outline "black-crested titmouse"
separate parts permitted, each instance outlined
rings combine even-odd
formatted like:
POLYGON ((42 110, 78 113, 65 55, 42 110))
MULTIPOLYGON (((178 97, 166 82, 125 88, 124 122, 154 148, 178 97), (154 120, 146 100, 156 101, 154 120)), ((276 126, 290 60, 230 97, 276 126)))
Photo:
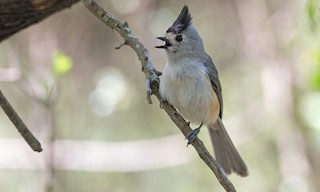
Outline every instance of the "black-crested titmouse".
POLYGON ((168 61, 163 71, 160 83, 160 92, 162 99, 167 101, 173 105, 185 118, 193 123, 199 123, 200 126, 187 135, 190 144, 196 138, 201 128, 202 124, 207 125, 217 161, 221 164, 227 174, 234 172, 241 176, 248 176, 248 169, 231 140, 221 120, 223 109, 223 103, 221 91, 221 87, 216 68, 209 55, 205 52, 203 42, 194 26, 192 25, 191 20, 192 19, 187 6, 184 6, 179 16, 170 28, 166 32, 166 36, 157 38, 165 42, 163 46, 156 46, 156 48, 161 48, 165 50, 168 61))

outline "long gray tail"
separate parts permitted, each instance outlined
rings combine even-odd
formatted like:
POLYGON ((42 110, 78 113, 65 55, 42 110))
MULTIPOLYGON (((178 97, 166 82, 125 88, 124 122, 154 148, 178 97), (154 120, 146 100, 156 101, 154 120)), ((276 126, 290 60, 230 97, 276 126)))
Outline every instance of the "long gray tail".
POLYGON ((247 167, 231 140, 220 118, 218 118, 218 119, 215 123, 208 126, 208 128, 211 140, 214 150, 216 159, 220 164, 223 168, 226 173, 229 174, 232 172, 234 172, 239 175, 244 177, 248 175, 248 171, 247 167))

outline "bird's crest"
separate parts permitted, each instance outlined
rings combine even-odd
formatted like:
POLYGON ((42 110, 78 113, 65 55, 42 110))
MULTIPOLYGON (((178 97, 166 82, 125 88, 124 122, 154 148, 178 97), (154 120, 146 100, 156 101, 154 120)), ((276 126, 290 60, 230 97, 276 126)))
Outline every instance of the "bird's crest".
POLYGON ((187 6, 185 5, 182 9, 178 17, 173 24, 166 32, 171 32, 175 34, 180 33, 186 29, 191 23, 192 18, 190 14, 187 6))

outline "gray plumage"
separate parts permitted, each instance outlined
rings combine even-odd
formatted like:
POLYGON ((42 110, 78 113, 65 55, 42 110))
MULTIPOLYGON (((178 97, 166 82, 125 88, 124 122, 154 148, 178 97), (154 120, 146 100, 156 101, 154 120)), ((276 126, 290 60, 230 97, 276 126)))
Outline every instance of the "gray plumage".
POLYGON ((165 45, 157 46, 157 48, 162 48, 166 51, 168 62, 163 71, 160 86, 160 92, 162 99, 166 100, 174 106, 185 118, 194 123, 207 125, 217 161, 221 164, 227 174, 234 172, 242 176, 247 176, 248 172, 247 167, 233 144, 222 122, 223 105, 221 85, 218 76, 217 70, 209 55, 205 52, 203 43, 197 31, 191 23, 191 16, 186 5, 184 7, 178 17, 171 27, 168 29, 165 37, 157 37, 161 40, 165 41, 165 45))

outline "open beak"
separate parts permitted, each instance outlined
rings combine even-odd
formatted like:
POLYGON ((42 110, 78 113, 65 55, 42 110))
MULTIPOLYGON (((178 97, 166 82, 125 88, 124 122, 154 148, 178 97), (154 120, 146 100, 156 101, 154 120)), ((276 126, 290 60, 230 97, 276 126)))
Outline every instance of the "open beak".
POLYGON ((165 45, 157 46, 154 47, 157 48, 165 49, 171 46, 172 46, 172 45, 166 37, 157 37, 157 39, 159 39, 165 42, 165 45))

